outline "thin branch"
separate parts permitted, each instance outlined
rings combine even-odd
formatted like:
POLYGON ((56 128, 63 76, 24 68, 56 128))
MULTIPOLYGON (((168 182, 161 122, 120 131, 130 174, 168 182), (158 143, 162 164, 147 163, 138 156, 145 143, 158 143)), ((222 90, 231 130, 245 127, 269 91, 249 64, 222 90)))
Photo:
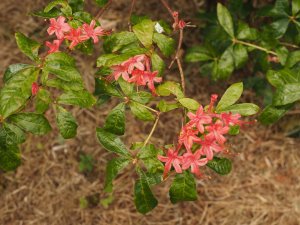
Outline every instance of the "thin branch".
POLYGON ((180 51, 182 46, 183 40, 183 29, 180 29, 179 38, 178 44, 174 59, 173 59, 168 68, 170 69, 179 56, 180 51))
POLYGON ((238 40, 234 39, 233 42, 236 43, 243 44, 243 45, 251 47, 265 52, 269 54, 271 54, 275 56, 277 56, 279 55, 275 52, 262 47, 254 44, 238 40))
POLYGON ((165 0, 160 0, 161 2, 171 15, 173 18, 173 11, 165 0))
POLYGON ((151 138, 158 124, 159 118, 160 118, 160 114, 158 113, 155 121, 150 133, 149 134, 146 140, 145 140, 143 145, 142 148, 144 148, 147 144, 151 138))
POLYGON ((132 31, 131 20, 132 13, 136 2, 136 0, 131 0, 131 6, 129 15, 128 24, 130 33, 132 31))
POLYGON ((296 45, 290 43, 284 42, 280 42, 280 44, 288 47, 299 49, 300 47, 296 45))
POLYGON ((113 0, 109 0, 107 4, 102 8, 101 9, 95 17, 96 20, 99 20, 103 14, 108 8, 111 4, 113 0))
POLYGON ((177 64, 179 69, 181 80, 181 84, 184 95, 185 93, 185 78, 181 62, 179 57, 176 57, 177 64))

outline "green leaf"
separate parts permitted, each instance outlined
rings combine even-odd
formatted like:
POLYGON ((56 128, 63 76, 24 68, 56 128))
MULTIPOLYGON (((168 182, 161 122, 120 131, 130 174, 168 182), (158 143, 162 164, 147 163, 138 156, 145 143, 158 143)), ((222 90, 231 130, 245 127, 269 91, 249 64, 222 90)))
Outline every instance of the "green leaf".
POLYGON ((229 106, 225 108, 223 108, 218 112, 232 112, 233 114, 237 114, 237 113, 243 116, 249 116, 254 115, 259 112, 259 108, 260 109, 257 105, 250 103, 240 103, 242 104, 237 104, 229 106))
POLYGON ((133 54, 123 54, 119 55, 113 54, 103 54, 105 55, 101 55, 97 60, 97 67, 111 67, 111 66, 120 64, 135 55, 133 54))
POLYGON ((109 193, 113 191, 113 181, 117 176, 130 162, 131 161, 125 158, 115 158, 109 161, 108 162, 106 168, 106 174, 105 178, 104 191, 109 193))
POLYGON ((175 49, 175 40, 163 34, 158 33, 154 33, 153 38, 153 40, 157 45, 163 54, 164 56, 168 57, 172 55, 174 53, 175 49))
POLYGON ((290 20, 288 19, 290 18, 282 18, 284 19, 280 19, 274 22, 270 25, 272 27, 274 35, 276 35, 273 37, 277 39, 282 37, 286 32, 289 25, 290 20))
POLYGON ((111 111, 106 119, 104 127, 105 130, 113 134, 119 135, 123 135, 125 132, 125 103, 121 103, 118 105, 111 111))
POLYGON ((259 117, 259 121, 263 124, 265 125, 269 125, 274 123, 276 122, 286 114, 293 106, 293 104, 287 104, 289 105, 275 107, 277 106, 268 105, 262 112, 259 117))
POLYGON ((258 35, 257 32, 257 30, 253 28, 250 28, 249 25, 241 21, 239 21, 237 31, 237 39, 242 40, 256 40, 258 35))
POLYGON ((184 95, 181 89, 180 84, 170 81, 168 81, 162 84, 157 87, 157 94, 161 96, 168 96, 172 93, 174 95, 179 99, 184 98, 184 95))
POLYGON ((12 77, 9 79, 5 86, 1 89, 0 94, 0 114, 4 119, 8 117, 10 115, 22 108, 24 106, 31 95, 31 89, 32 83, 36 81, 38 76, 38 70, 35 68, 28 68, 18 72, 12 77))
POLYGON ((138 119, 145 121, 153 121, 155 118, 155 116, 146 108, 141 104, 136 102, 130 102, 130 104, 129 105, 132 112, 138 119))
POLYGON ((107 4, 109 0, 95 0, 95 2, 96 2, 98 6, 102 7, 106 5, 107 4))
POLYGON ((233 47, 231 46, 229 46, 221 56, 219 60, 214 63, 213 72, 213 79, 216 80, 221 79, 225 79, 229 77, 232 73, 234 70, 235 63, 234 62, 233 51, 233 47))
POLYGON ((157 157, 158 155, 162 155, 163 153, 161 149, 156 149, 154 145, 152 144, 150 144, 140 149, 138 156, 139 159, 143 159, 142 160, 146 167, 148 172, 151 173, 163 172, 164 168, 163 164, 159 161, 157 157))
POLYGON ((212 57, 211 52, 210 50, 203 46, 195 46, 193 47, 188 49, 187 53, 185 57, 185 61, 188 62, 199 62, 213 60, 213 55, 212 57))
POLYGON ((123 156, 130 157, 130 155, 126 147, 119 137, 114 134, 111 133, 106 131, 102 128, 97 128, 96 133, 97 133, 97 137, 99 141, 103 146, 106 149, 111 152, 113 152, 123 156))
POLYGON ((61 135, 64 139, 69 139, 75 137, 77 133, 77 128, 78 126, 75 119, 72 114, 63 108, 59 106, 58 105, 57 110, 56 121, 59 131, 61 135))
POLYGON ((20 64, 13 64, 8 67, 5 72, 3 76, 3 79, 4 83, 5 83, 16 74, 23 70, 27 69, 28 68, 33 68, 34 66, 27 64, 22 64, 18 63, 20 64))
POLYGON ((214 157, 213 160, 208 161, 207 166, 208 167, 217 173, 221 175, 226 175, 230 173, 232 169, 232 164, 230 160, 226 158, 224 158, 214 157))
POLYGON ((276 91, 274 95, 273 101, 273 105, 277 106, 286 105, 300 100, 300 83, 295 83, 291 84, 286 84, 282 86, 279 87, 276 91))
POLYGON ((44 10, 41 10, 35 11, 31 13, 30 14, 30 15, 43 18, 46 19, 55 18, 61 15, 62 15, 61 11, 55 8, 54 8, 48 12, 44 12, 44 10))
POLYGON ((51 104, 51 96, 50 92, 42 88, 40 88, 37 95, 36 96, 36 112, 41 114, 45 112, 49 107, 50 102, 51 104))
POLYGON ((46 134, 51 131, 51 127, 48 121, 44 116, 44 115, 33 113, 20 113, 12 115, 7 119, 22 129, 33 134, 38 135, 42 135, 46 134))
POLYGON ((238 101, 242 94, 243 90, 243 83, 241 82, 237 83, 235 83, 230 86, 223 95, 216 108, 217 111, 219 111, 228 107, 229 106, 233 105, 234 103, 238 101))
POLYGON ((154 22, 150 20, 146 19, 147 20, 143 20, 138 24, 132 27, 133 31, 142 44, 147 48, 150 48, 152 44, 154 31, 154 22))
POLYGON ((245 65, 245 64, 248 60, 248 53, 246 47, 240 44, 237 44, 233 46, 232 51, 234 52, 232 52, 234 60, 235 68, 240 68, 245 65))
POLYGON ((171 202, 174 204, 183 201, 193 201, 197 200, 197 194, 196 183, 193 175, 188 171, 183 171, 183 173, 181 174, 176 174, 175 178, 171 186, 169 193, 171 202))
POLYGON ((292 12, 293 16, 296 16, 300 10, 300 1, 298 0, 292 0, 292 12))
POLYGON ((106 95, 113 96, 123 98, 122 94, 121 94, 115 86, 109 82, 105 80, 100 78, 96 78, 95 81, 95 95, 101 95, 99 96, 106 95))
POLYGON ((17 126, 13 124, 9 123, 4 123, 2 128, 0 128, 0 133, 1 138, 5 138, 5 142, 7 145, 11 145, 20 144, 26 141, 26 136, 23 130, 17 126))
POLYGON ((267 73, 267 78, 270 84, 277 88, 286 84, 299 82, 300 84, 300 76, 298 79, 297 74, 296 74, 292 71, 287 69, 284 69, 276 71, 274 70, 269 70, 267 73))
POLYGON ((11 171, 16 169, 21 163, 20 151, 17 145, 6 145, 2 143, 0 143, 0 170, 7 171, 11 171))
POLYGON ((278 54, 279 62, 282 63, 280 64, 284 66, 285 65, 289 54, 289 50, 285 47, 283 46, 281 46, 276 49, 277 56, 278 54))
POLYGON ((229 35, 233 38, 234 36, 234 28, 232 18, 230 14, 230 13, 226 7, 219 3, 218 2, 217 9, 217 14, 218 20, 220 24, 229 35))
POLYGON ((179 106, 179 104, 175 103, 167 103, 166 101, 162 100, 157 104, 157 109, 158 107, 159 111, 164 112, 168 112, 178 108, 179 106))
POLYGON ((85 88, 84 87, 82 82, 72 81, 65 81, 58 78, 53 78, 55 79, 50 79, 46 81, 45 85, 49 87, 53 87, 61 90, 68 91, 81 91, 85 88))
POLYGON ((18 32, 18 33, 15 34, 16 41, 19 49, 27 56, 32 60, 35 61, 39 61, 38 52, 41 45, 37 42, 27 37, 23 34, 18 32))
POLYGON ((298 51, 289 52, 289 53, 285 66, 289 68, 293 67, 296 64, 300 62, 300 50, 296 50, 298 51))
POLYGON ((179 100, 180 104, 186 108, 190 110, 197 110, 199 108, 200 104, 196 101, 194 99, 188 98, 182 98, 180 99, 179 100))
POLYGON ((134 189, 134 200, 137 211, 143 214, 145 214, 149 212, 157 206, 158 202, 152 193, 151 188, 150 190, 150 185, 146 177, 145 176, 141 176, 139 180, 136 181, 134 189))
POLYGON ((70 16, 72 15, 72 9, 69 5, 67 1, 63 0, 57 0, 50 2, 46 7, 44 10, 45 13, 49 12, 51 10, 58 5, 61 5, 62 6, 61 10, 65 15, 70 16))
POLYGON ((94 160, 92 155, 82 154, 80 154, 79 171, 82 173, 88 173, 86 172, 91 173, 93 171, 94 165, 94 160))
POLYGON ((64 93, 57 99, 57 102, 60 104, 71 105, 75 105, 79 106, 83 108, 88 108, 92 106, 96 103, 96 100, 94 96, 87 91, 83 90, 79 92, 71 91, 64 93))
POLYGON ((238 135, 240 131, 240 126, 238 125, 234 125, 236 126, 230 126, 229 135, 238 135))
POLYGON ((138 92, 136 92, 129 96, 130 99, 141 104, 146 104, 150 102, 152 98, 152 94, 148 92, 140 91, 138 92))
POLYGON ((132 94, 133 94, 133 93, 135 90, 134 84, 130 83, 126 81, 121 77, 118 80, 119 86, 120 84, 121 89, 126 96, 128 96, 132 94))
POLYGON ((152 71, 157 71, 159 72, 159 76, 162 76, 164 72, 165 68, 165 62, 161 59, 159 55, 155 53, 154 52, 151 56, 152 71))
POLYGON ((137 47, 138 45, 138 40, 135 34, 131 32, 125 31, 124 32, 116 33, 113 34, 105 38, 103 45, 103 47, 106 53, 112 53, 116 52, 129 45, 136 43, 137 47))

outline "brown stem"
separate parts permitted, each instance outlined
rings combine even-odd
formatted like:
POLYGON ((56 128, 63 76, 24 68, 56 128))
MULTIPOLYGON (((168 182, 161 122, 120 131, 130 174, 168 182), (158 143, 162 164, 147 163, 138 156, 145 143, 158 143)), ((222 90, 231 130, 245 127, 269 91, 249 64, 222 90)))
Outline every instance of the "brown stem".
POLYGON ((101 9, 95 17, 96 20, 99 20, 103 14, 108 8, 111 4, 113 0, 109 0, 107 4, 101 9))
POLYGON ((173 18, 173 11, 165 0, 160 0, 161 2, 171 15, 173 18))
POLYGON ((128 24, 130 33, 132 31, 131 20, 132 13, 136 2, 136 0, 131 0, 131 6, 129 15, 128 24))

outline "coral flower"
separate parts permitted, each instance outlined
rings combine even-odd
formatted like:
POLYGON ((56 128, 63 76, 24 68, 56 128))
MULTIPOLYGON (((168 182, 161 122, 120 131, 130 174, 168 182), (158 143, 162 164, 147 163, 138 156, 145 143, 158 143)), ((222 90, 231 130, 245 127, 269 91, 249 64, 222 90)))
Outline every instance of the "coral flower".
POLYGON ((184 126, 181 131, 181 132, 178 140, 180 147, 183 143, 188 152, 191 152, 191 149, 194 142, 198 142, 202 140, 200 138, 196 136, 198 133, 198 131, 188 126, 184 126))
POLYGON ((214 137, 212 136, 205 136, 204 139, 199 142, 200 145, 201 143, 201 148, 199 149, 202 155, 206 155, 206 157, 208 160, 212 160, 213 158, 213 151, 218 152, 216 153, 223 151, 224 148, 216 143, 216 141, 214 137))
POLYGON ((92 20, 90 24, 91 25, 85 24, 83 24, 82 29, 82 39, 85 40, 89 40, 87 39, 92 38, 95 44, 99 42, 99 40, 98 36, 102 36, 107 35, 111 33, 111 31, 106 31, 102 28, 99 26, 95 28, 96 22, 95 20, 92 20))
POLYGON ((62 42, 62 40, 54 40, 53 43, 52 43, 48 41, 45 42, 45 44, 48 48, 49 46, 49 49, 47 53, 49 54, 57 52, 59 52, 59 48, 62 42))
POLYGON ((73 28, 71 29, 69 34, 65 35, 65 39, 69 40, 70 42, 71 40, 71 43, 69 47, 71 49, 72 49, 77 45, 83 41, 85 40, 81 37, 82 32, 81 34, 81 28, 78 28, 76 29, 73 28))
POLYGON ((51 35, 55 33, 58 39, 63 39, 64 37, 64 33, 69 32, 71 28, 68 23, 65 23, 66 18, 62 16, 59 16, 56 21, 55 18, 51 18, 50 21, 50 26, 47 30, 48 34, 51 35))
POLYGON ((156 95, 156 92, 154 83, 158 83, 162 82, 162 78, 161 77, 157 77, 158 73, 158 71, 151 72, 145 71, 145 77, 147 84, 148 87, 151 91, 153 95, 156 95))
POLYGON ((204 126, 205 124, 209 124, 213 121, 212 120, 211 116, 208 115, 204 113, 203 108, 204 107, 200 106, 197 111, 196 114, 194 114, 191 112, 190 112, 186 115, 188 116, 190 120, 188 124, 189 125, 193 127, 193 126, 197 126, 196 127, 200 133, 204 133, 204 126))
POLYGON ((31 89, 32 93, 32 95, 37 95, 38 91, 39 91, 39 87, 37 83, 35 82, 33 82, 32 85, 31 89))
POLYGON ((165 163, 165 167, 163 175, 164 179, 166 177, 168 173, 171 169, 172 165, 177 173, 182 173, 182 168, 181 170, 180 164, 181 160, 179 155, 178 157, 178 151, 173 150, 175 149, 170 148, 169 150, 168 148, 167 156, 160 156, 159 154, 158 158, 160 161, 165 163))
POLYGON ((229 127, 223 125, 222 121, 218 120, 216 123, 212 124, 211 125, 206 127, 207 131, 209 131, 209 134, 206 136, 210 137, 211 136, 215 138, 219 144, 224 144, 226 140, 226 139, 223 135, 228 133, 229 131, 229 127))
POLYGON ((202 175, 200 172, 200 171, 199 167, 207 164, 208 160, 207 158, 201 158, 201 154, 202 155, 200 150, 199 150, 194 153, 190 152, 184 154, 182 160, 182 169, 185 170, 191 167, 191 172, 197 176, 197 177, 201 177, 202 175))

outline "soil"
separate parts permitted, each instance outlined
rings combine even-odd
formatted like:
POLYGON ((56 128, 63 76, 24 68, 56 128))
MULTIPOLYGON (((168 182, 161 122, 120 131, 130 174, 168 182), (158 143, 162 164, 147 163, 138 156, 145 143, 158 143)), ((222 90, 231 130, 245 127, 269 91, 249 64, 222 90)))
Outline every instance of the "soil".
MULTIPOLYGON (((168 199, 168 190, 171 180, 164 182, 153 190, 159 201, 158 207, 145 216, 136 212, 133 200, 133 187, 136 176, 132 167, 127 169, 114 182, 115 189, 112 202, 106 206, 98 202, 109 197, 103 191, 105 168, 107 162, 113 155, 102 148, 95 137, 95 128, 103 125, 104 120, 109 111, 117 102, 113 100, 108 104, 88 110, 76 108, 70 109, 79 122, 78 136, 71 140, 64 140, 58 136, 57 128, 53 124, 53 131, 47 136, 36 137, 29 135, 27 141, 22 146, 22 164, 16 172, 0 173, 0 225, 72 225, 76 224, 89 225, 153 224, 178 225, 240 225, 244 224, 259 225, 300 225, 300 162, 299 139, 286 138, 282 127, 285 120, 276 125, 268 127, 257 124, 242 130, 239 136, 231 140, 230 158, 234 161, 232 174, 225 176, 219 176, 207 170, 204 172, 212 178, 198 181, 198 201, 172 205, 168 199), (96 162, 92 173, 83 173, 79 172, 79 159, 82 152, 93 156, 96 162), (89 206, 84 206, 83 199, 87 199, 89 206)), ((14 38, 14 32, 19 31, 39 41, 45 41, 47 37, 46 33, 47 23, 42 19, 29 16, 30 12, 41 8, 49 2, 45 0, 0 0, 0 71, 1 77, 8 64, 30 62, 17 48, 14 38)), ((208 103, 210 94, 224 92, 228 84, 243 79, 238 74, 228 81, 215 84, 199 74, 199 66, 184 64, 187 83, 187 95, 204 104, 208 103)), ((180 129, 180 112, 164 115, 151 141, 158 146, 173 142, 180 129)), ((116 30, 127 26, 126 20, 130 7, 130 0, 117 0, 103 16, 101 23, 116 30)), ((94 87, 95 60, 101 52, 99 45, 92 56, 74 55, 77 59, 77 64, 84 78, 87 88, 92 92, 94 87)), ((125 141, 128 145, 133 142, 144 140, 151 128, 152 124, 139 122, 128 113, 125 141)), ((170 22, 167 12, 159 5, 157 0, 137 1, 136 12, 150 15, 154 19, 162 18, 170 22)), ((194 22, 196 11, 203 6, 202 1, 190 0, 173 0, 171 4, 173 8, 183 12, 183 16, 194 22)), ((185 34, 184 48, 200 43, 201 38, 198 29, 190 29, 185 34)), ((243 100, 261 104, 260 100, 250 91, 246 91, 243 100)), ((179 81, 177 68, 167 71, 165 79, 179 81)), ((55 125, 54 112, 50 109, 45 115, 55 125)), ((92 14, 97 15, 97 8, 88 0, 92 14)))

